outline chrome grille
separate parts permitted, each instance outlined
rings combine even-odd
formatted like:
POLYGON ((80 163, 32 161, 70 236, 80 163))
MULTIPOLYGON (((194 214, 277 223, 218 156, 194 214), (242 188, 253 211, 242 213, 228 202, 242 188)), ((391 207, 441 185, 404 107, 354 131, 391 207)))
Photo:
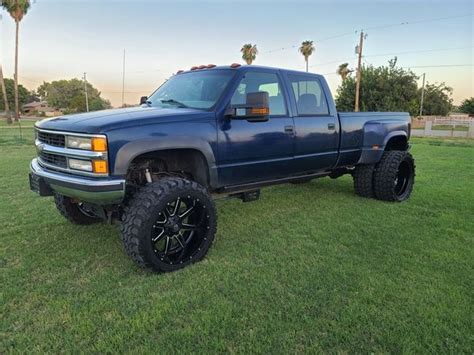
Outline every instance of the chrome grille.
POLYGON ((61 147, 65 147, 65 136, 61 134, 57 134, 48 132, 37 131, 37 138, 40 142, 53 146, 61 147))
POLYGON ((93 138, 95 137, 106 138, 106 135, 96 134, 81 134, 73 132, 54 131, 44 130, 36 128, 36 135, 35 144, 38 154, 38 163, 47 169, 48 168, 70 174, 97 177, 103 177, 108 175, 108 173, 101 173, 85 170, 71 169, 69 166, 69 159, 77 159, 89 161, 96 160, 102 160, 107 162, 108 158, 107 152, 87 150, 78 149, 74 149, 67 147, 67 141, 69 136, 77 136, 83 138, 93 138))
POLYGON ((39 155, 40 160, 44 163, 50 165, 55 166, 66 169, 67 167, 67 158, 64 156, 53 154, 42 152, 39 155))

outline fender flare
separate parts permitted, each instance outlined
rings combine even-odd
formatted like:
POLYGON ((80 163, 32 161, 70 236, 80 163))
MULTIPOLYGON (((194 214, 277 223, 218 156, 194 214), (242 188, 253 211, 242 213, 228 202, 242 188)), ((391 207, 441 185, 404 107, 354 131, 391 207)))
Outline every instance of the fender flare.
POLYGON ((215 156, 210 144, 206 141, 192 137, 182 137, 164 138, 160 137, 159 139, 148 138, 130 142, 122 146, 117 152, 114 167, 114 174, 125 176, 131 162, 140 155, 156 151, 179 149, 192 149, 200 152, 204 157, 207 163, 209 171, 209 183, 211 187, 217 186, 218 179, 215 156))
POLYGON ((407 132, 401 130, 397 130, 397 131, 390 132, 385 138, 383 143, 383 147, 385 148, 387 144, 390 139, 395 137, 398 136, 402 136, 406 138, 408 138, 407 132))
POLYGON ((364 144, 362 148, 362 153, 357 164, 375 164, 379 162, 382 157, 384 151, 386 146, 390 139, 398 136, 402 136, 408 138, 407 132, 403 130, 395 130, 385 135, 383 141, 379 139, 372 137, 367 142, 366 137, 366 132, 364 132, 364 144), (372 145, 377 145, 380 147, 377 149, 373 149, 372 145))

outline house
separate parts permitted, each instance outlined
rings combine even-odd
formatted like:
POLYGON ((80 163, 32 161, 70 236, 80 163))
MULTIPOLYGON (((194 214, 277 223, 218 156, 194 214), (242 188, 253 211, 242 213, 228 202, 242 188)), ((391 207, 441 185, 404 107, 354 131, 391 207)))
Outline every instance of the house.
POLYGON ((62 113, 59 109, 53 108, 48 105, 46 101, 41 101, 43 102, 33 102, 23 105, 22 109, 26 115, 37 116, 42 116, 51 117, 59 115, 63 114, 62 113))

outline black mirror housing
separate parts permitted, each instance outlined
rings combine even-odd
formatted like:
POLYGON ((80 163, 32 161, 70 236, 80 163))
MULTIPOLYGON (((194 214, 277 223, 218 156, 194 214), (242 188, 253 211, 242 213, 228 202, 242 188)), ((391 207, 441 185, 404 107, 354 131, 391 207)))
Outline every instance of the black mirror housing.
POLYGON ((228 111, 229 116, 235 119, 246 119, 254 121, 264 121, 268 120, 269 110, 269 96, 268 92, 255 92, 251 93, 248 93, 246 97, 246 103, 242 105, 232 105, 228 111))
POLYGON ((148 97, 146 96, 142 96, 140 99, 140 105, 145 104, 147 101, 148 97))

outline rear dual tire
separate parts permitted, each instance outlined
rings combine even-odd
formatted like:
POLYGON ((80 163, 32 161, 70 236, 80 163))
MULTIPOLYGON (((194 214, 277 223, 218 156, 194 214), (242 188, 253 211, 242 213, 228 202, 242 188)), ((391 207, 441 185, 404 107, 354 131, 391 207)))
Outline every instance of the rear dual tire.
POLYGON ((373 183, 373 176, 375 165, 360 165, 356 167, 353 175, 354 183, 354 189, 356 194, 362 197, 369 198, 374 198, 373 183))
POLYGON ((357 166, 353 174, 355 191, 357 195, 368 198, 374 197, 380 200, 396 202, 401 202, 407 200, 410 196, 413 188, 415 177, 415 166, 413 157, 408 151, 385 151, 379 163, 375 165, 363 165, 357 166))
POLYGON ((407 200, 410 196, 413 188, 415 177, 415 166, 413 157, 408 151, 389 151, 384 153, 383 157, 376 167, 373 180, 374 188, 374 192, 377 199, 388 201, 399 202, 407 200))

